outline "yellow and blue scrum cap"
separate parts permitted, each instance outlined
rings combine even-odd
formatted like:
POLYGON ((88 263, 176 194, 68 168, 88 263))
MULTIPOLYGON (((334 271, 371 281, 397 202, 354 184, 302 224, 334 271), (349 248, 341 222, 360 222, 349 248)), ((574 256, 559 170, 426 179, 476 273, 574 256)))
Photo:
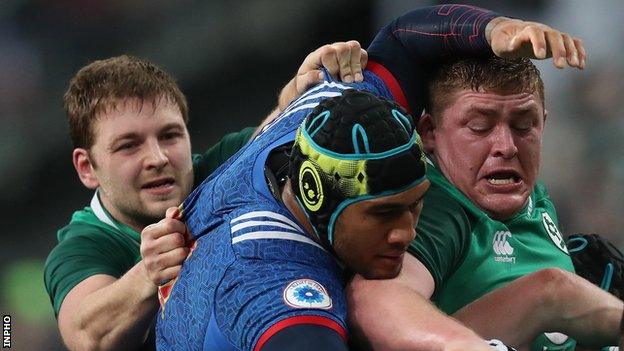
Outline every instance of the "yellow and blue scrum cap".
POLYGON ((318 235, 330 248, 333 244, 333 232, 336 221, 342 211, 351 204, 368 199, 396 194, 418 185, 425 180, 426 163, 421 140, 415 129, 414 119, 395 103, 363 91, 346 90, 343 95, 325 100, 306 117, 297 132, 289 162, 289 176, 294 194, 318 235))

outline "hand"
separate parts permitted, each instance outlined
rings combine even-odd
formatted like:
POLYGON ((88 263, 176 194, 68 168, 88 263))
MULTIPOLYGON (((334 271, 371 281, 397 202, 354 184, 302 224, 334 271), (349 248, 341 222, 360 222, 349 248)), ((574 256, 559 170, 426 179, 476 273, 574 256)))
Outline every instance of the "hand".
POLYGON ((567 245, 569 253, 577 275, 582 277, 619 298, 624 298, 624 254, 612 243, 605 237, 595 234, 573 234, 568 238, 567 245))
POLYGON ((505 58, 511 58, 526 57, 536 59, 545 59, 551 57, 556 68, 563 68, 567 65, 581 69, 585 68, 586 53, 581 40, 559 31, 541 23, 498 17, 490 22, 486 31, 486 37, 494 53, 498 56, 505 58))
POLYGON ((296 75, 281 91, 278 101, 278 106, 282 111, 287 107, 290 102, 303 94, 307 89, 323 80, 322 67, 326 68, 331 76, 346 83, 359 82, 363 80, 363 76, 362 71, 367 64, 368 56, 366 52, 357 41, 349 41, 347 42, 339 42, 322 46, 311 53, 305 58, 296 75))
POLYGON ((141 242, 140 251, 148 278, 156 286, 162 285, 177 276, 181 268, 182 263, 187 257, 190 249, 186 247, 187 231, 186 224, 179 220, 180 210, 176 207, 171 207, 166 212, 166 217, 157 223, 145 227, 141 234, 141 242))

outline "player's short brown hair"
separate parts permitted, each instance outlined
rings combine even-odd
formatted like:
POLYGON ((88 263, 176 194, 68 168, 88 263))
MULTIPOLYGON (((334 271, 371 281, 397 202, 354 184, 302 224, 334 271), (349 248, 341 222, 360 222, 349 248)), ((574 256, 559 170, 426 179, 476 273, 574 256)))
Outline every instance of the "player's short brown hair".
POLYGON ((150 102, 155 106, 161 99, 165 99, 169 103, 177 105, 182 115, 184 122, 188 123, 188 109, 186 99, 173 78, 163 70, 149 62, 132 56, 124 55, 102 60, 97 60, 80 69, 70 81, 69 86, 63 98, 64 108, 68 118, 70 134, 74 147, 88 149, 93 145, 95 138, 93 125, 99 114, 111 108, 115 108, 117 103, 126 98, 138 98, 142 103, 150 102))
POLYGON ((484 91, 509 94, 526 92, 530 93, 537 92, 544 105, 544 85, 537 67, 528 58, 512 59, 505 59, 497 57, 490 58, 475 58, 459 60, 444 64, 434 71, 432 78, 429 82, 429 94, 426 106, 427 112, 438 118, 443 110, 455 101, 450 100, 453 92, 463 89, 470 89, 476 91, 484 91))

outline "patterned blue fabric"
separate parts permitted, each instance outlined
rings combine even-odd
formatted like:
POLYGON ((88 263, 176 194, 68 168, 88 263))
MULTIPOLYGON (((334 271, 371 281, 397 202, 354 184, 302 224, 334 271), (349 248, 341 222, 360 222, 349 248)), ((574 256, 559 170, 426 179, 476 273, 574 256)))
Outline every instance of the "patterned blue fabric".
POLYGON ((196 189, 184 202, 184 217, 191 233, 197 241, 196 247, 185 263, 166 303, 159 313, 157 325, 157 346, 159 350, 252 350, 265 331, 276 323, 295 316, 318 316, 330 319, 346 329, 346 305, 343 293, 342 272, 332 256, 306 234, 293 216, 271 195, 264 177, 264 166, 269 153, 278 146, 294 141, 296 129, 311 110, 323 99, 342 94, 342 90, 352 88, 367 90, 384 97, 392 98, 381 79, 369 72, 365 72, 365 82, 349 84, 326 81, 312 89, 295 101, 272 123, 196 189))

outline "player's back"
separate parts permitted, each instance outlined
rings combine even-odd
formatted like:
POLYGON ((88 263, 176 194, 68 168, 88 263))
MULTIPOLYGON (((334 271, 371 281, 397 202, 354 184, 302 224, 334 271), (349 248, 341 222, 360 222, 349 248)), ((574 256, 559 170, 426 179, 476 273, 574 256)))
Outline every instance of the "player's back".
POLYGON ((184 216, 190 232, 197 241, 159 315, 157 329, 159 350, 249 350, 258 346, 276 324, 288 320, 299 323, 303 315, 307 320, 344 331, 346 310, 342 288, 341 270, 329 253, 307 235, 293 217, 270 191, 265 178, 264 169, 268 154, 277 147, 292 142, 297 128, 308 113, 323 98, 340 95, 346 87, 329 81, 305 94, 280 117, 196 189, 184 203, 184 216))

